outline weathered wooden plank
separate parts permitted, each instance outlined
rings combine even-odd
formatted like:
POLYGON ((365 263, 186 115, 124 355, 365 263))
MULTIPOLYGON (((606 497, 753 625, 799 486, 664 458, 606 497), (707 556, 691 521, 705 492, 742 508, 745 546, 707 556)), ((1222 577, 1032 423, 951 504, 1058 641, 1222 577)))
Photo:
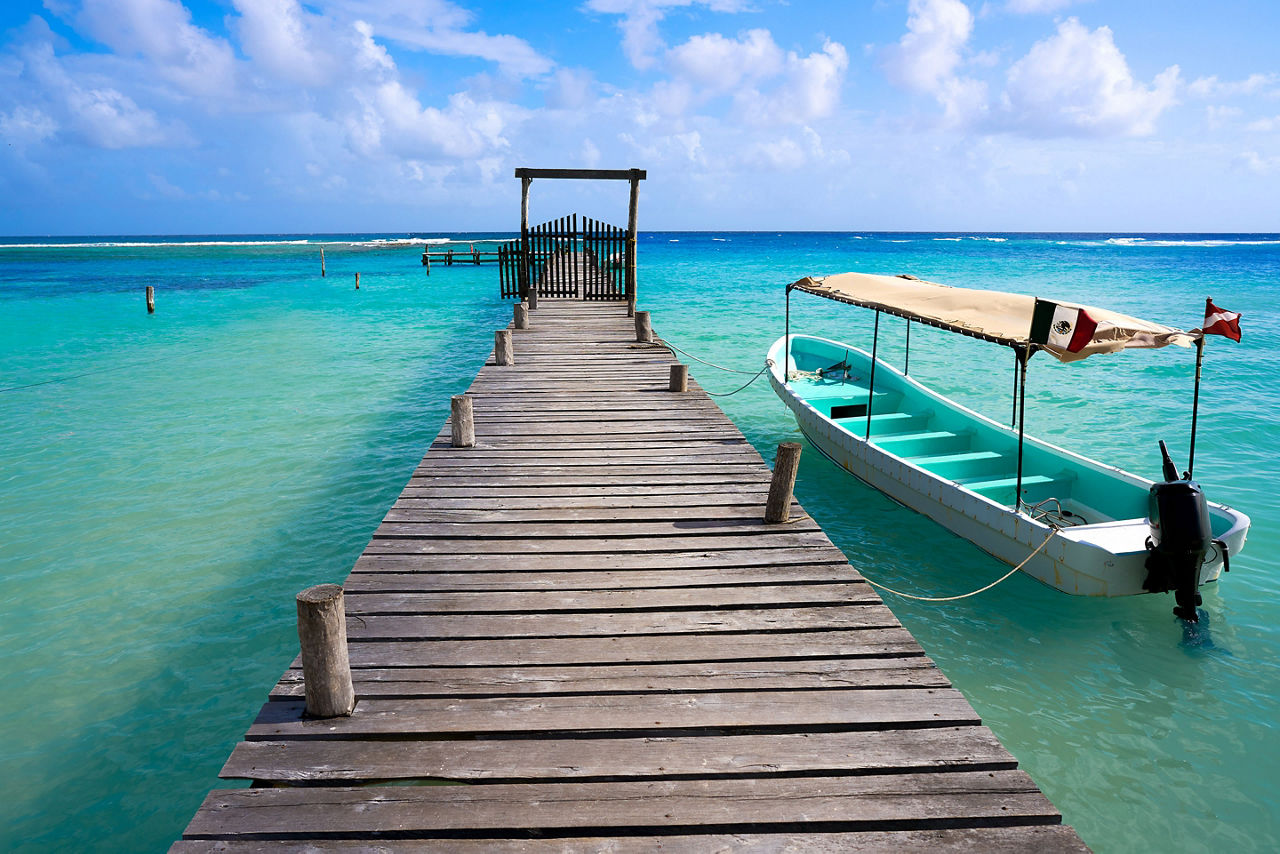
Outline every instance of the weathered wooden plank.
POLYGON ((539 506, 517 503, 528 498, 551 501, 560 497, 572 500, 544 506, 634 506, 682 504, 688 502, 710 503, 725 495, 744 496, 762 496, 761 509, 768 489, 767 483, 683 484, 655 484, 602 486, 571 484, 513 485, 501 484, 472 485, 464 492, 446 482, 428 485, 425 481, 407 484, 400 500, 423 499, 448 499, 448 506, 459 507, 475 506, 466 502, 481 499, 494 501, 496 506, 539 506))
POLYGON ((537 520, 526 522, 493 519, 483 522, 452 522, 425 520, 401 520, 385 521, 374 532, 374 538, 447 538, 467 541, 474 538, 523 540, 535 538, 625 539, 698 536, 752 535, 764 538, 781 534, 790 535, 818 532, 822 529, 807 515, 784 527, 765 524, 758 515, 734 518, 642 521, 637 520, 611 521, 549 521, 537 520))
MULTIPOLYGON (((607 539, 559 538, 521 539, 518 548, 524 553, 601 553, 640 552, 651 555, 660 552, 748 549, 753 550, 820 547, 829 541, 820 530, 812 532, 780 530, 768 534, 722 535, 711 533, 699 536, 652 536, 637 538, 616 537, 607 539)), ((367 554, 425 553, 458 554, 507 553, 513 549, 511 540, 472 538, 465 539, 387 538, 378 535, 372 540, 366 550, 367 554)))
POLYGON ((662 663, 771 660, 792 658, 871 657, 877 658, 924 654, 919 645, 903 627, 892 628, 761 634, 652 635, 640 637, 409 641, 378 642, 364 641, 351 643, 349 654, 352 667, 453 666, 549 664, 593 665, 644 662, 662 663))
POLYGON ((300 839, 278 840, 235 839, 227 840, 181 840, 170 848, 171 854, 204 854, 221 851, 230 854, 315 854, 317 844, 336 852, 430 851, 439 854, 514 854, 521 851, 530 854, 594 854, 605 850, 614 854, 651 854, 656 851, 679 852, 735 851, 744 854, 836 854, 840 852, 877 852, 881 854, 932 854, 940 850, 971 852, 975 854, 1087 854, 1088 849, 1071 828, 1060 825, 897 831, 837 832, 797 832, 794 828, 774 833, 748 833, 739 831, 687 835, 584 837, 526 838, 434 839, 427 842, 404 839, 390 840, 300 839))
POLYGON ((627 487, 639 480, 646 486, 658 485, 743 484, 768 484, 767 473, 754 470, 712 470, 704 472, 693 471, 686 473, 678 469, 652 472, 629 472, 611 471, 609 466, 601 466, 595 472, 564 471, 522 472, 516 475, 505 469, 488 475, 471 471, 456 471, 434 470, 420 475, 415 472, 407 488, 447 487, 456 490, 475 488, 513 487, 526 489, 532 487, 627 487))
MULTIPOLYGON (((950 687, 944 675, 925 656, 883 659, 832 659, 705 663, 574 666, 355 668, 352 673, 358 697, 418 697, 509 696, 556 693, 598 695, 618 693, 688 692, 835 688, 950 687)), ((270 694, 272 699, 303 697, 303 673, 299 668, 286 671, 270 694)))
POLYGON ((826 729, 851 730, 943 726, 978 726, 982 722, 967 701, 955 688, 849 689, 666 694, 544 695, 530 697, 400 698, 361 698, 350 717, 318 719, 305 718, 303 700, 268 701, 245 736, 250 740, 317 737, 341 739, 392 736, 415 738, 450 734, 509 733, 561 733, 652 732, 695 729, 738 730, 786 729, 790 731, 826 729))
MULTIPOLYGON (((437 522, 491 524, 559 522, 672 522, 707 523, 751 520, 759 522, 762 504, 754 500, 746 503, 711 503, 704 498, 701 503, 689 505, 671 505, 667 503, 647 502, 643 505, 601 507, 592 502, 580 501, 564 501, 567 506, 550 508, 535 504, 523 507, 455 507, 451 502, 400 499, 388 512, 384 522, 437 522)), ((792 503, 792 509, 797 519, 804 515, 797 503, 792 503)))
POLYGON ((807 585, 843 582, 842 573, 831 565, 776 566, 744 568, 607 571, 600 570, 525 572, 453 572, 405 568, 401 571, 382 571, 365 563, 350 575, 343 585, 348 595, 371 593, 519 591, 605 591, 676 589, 708 589, 720 591, 722 596, 732 595, 735 588, 748 588, 783 584, 788 591, 807 585))
POLYGON ((898 622, 886 606, 877 603, 835 607, 726 609, 659 612, 648 610, 581 613, 566 612, 552 613, 375 614, 351 613, 347 621, 347 634, 352 641, 394 641, 538 637, 601 637, 671 635, 701 635, 709 633, 786 632, 895 627, 898 622))
POLYGON ((375 834, 389 827, 408 837, 477 830, 550 831, 575 828, 614 829, 705 827, 729 832, 761 829, 801 831, 809 824, 820 823, 824 830, 932 829, 963 824, 1058 824, 1062 818, 1026 775, 1018 770, 806 778, 764 778, 630 782, 511 784, 436 787, 260 789, 214 790, 183 835, 188 838, 253 835, 261 837, 294 835, 300 825, 317 834, 375 834))
POLYGON ((469 782, 518 782, 542 780, 698 778, 779 774, 831 774, 1015 769, 1017 763, 986 727, 950 727, 934 729, 635 738, 590 738, 550 741, 545 739, 452 741, 251 741, 238 744, 219 776, 272 782, 323 781, 331 783, 407 779, 444 779, 469 782))
POLYGON ((684 566, 690 569, 743 568, 828 563, 838 565, 854 579, 861 578, 838 550, 829 544, 824 546, 777 549, 741 549, 720 552, 701 550, 691 550, 661 553, 631 552, 556 554, 377 554, 366 551, 357 561, 356 570, 446 571, 455 572, 484 571, 563 571, 664 569, 674 566, 684 566))
MULTIPOLYGON (((879 596, 864 582, 774 586, 669 588, 621 590, 464 592, 382 593, 360 592, 347 587, 346 606, 348 614, 370 615, 385 614, 480 614, 514 613, 524 615, 544 615, 566 611, 606 611, 612 614, 628 610, 647 612, 672 609, 743 608, 767 609, 880 604, 879 596)), ((860 609, 862 616, 871 617, 864 609, 860 609)))

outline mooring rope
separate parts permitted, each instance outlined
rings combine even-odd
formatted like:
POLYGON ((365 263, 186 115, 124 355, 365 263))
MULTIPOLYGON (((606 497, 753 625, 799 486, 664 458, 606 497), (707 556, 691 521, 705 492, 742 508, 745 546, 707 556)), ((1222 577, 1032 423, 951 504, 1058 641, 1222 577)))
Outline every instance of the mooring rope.
POLYGON ((753 384, 771 368, 774 364, 772 360, 767 359, 764 367, 742 386, 730 392, 726 392, 718 393, 704 390, 707 395, 712 396, 729 396, 742 391, 753 384))
POLYGON ((746 370, 734 369, 715 364, 702 359, 678 347, 665 339, 656 338, 654 343, 684 355, 691 359, 700 363, 726 372, 742 374, 749 374, 753 372, 746 370))
POLYGON ((929 602, 942 602, 953 601, 967 598, 977 595, 993 588, 1009 578, 1024 567, 1033 557, 1045 548, 1050 540, 1059 532, 1059 528, 1053 527, 1048 537, 1025 559, 1002 577, 981 588, 965 594, 946 597, 927 597, 910 594, 895 590, 864 577, 866 581, 874 587, 907 599, 929 602))

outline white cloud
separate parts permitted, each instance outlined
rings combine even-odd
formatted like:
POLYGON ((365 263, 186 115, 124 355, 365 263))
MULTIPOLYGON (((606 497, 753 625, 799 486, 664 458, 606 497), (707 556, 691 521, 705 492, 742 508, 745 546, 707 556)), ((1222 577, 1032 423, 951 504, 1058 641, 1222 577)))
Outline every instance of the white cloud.
POLYGON ((1246 125, 1246 130, 1253 132, 1270 133, 1280 130, 1280 114, 1274 117, 1256 120, 1246 125))
POLYGON ((1280 156, 1264 156, 1255 151, 1248 151, 1240 154, 1236 159, 1236 165, 1256 174, 1266 175, 1280 170, 1280 156))
POLYGON ((58 129, 58 122, 38 108, 20 105, 10 112, 0 112, 0 139, 6 144, 20 148, 40 143, 54 136, 58 129))
POLYGON ((1206 109, 1206 123, 1212 129, 1219 129, 1244 115, 1242 109, 1234 107, 1209 105, 1206 109))
POLYGON ((1266 74, 1256 73, 1241 81, 1221 81, 1215 76, 1198 78, 1187 86, 1187 90, 1190 95, 1200 98, 1223 98, 1264 93, 1269 94, 1280 94, 1280 74, 1270 73, 1266 74))
MULTIPOLYGON (((974 19, 969 7, 959 0, 911 0, 908 9, 907 33, 885 53, 884 67, 892 82, 909 90, 933 96, 943 108, 945 124, 956 126, 970 124, 987 113, 987 88, 985 83, 973 78, 959 76, 958 71, 965 60, 964 53, 973 31, 974 19)), ((989 54, 978 54, 979 65, 990 65, 994 58, 989 54)))
POLYGON ((967 6, 959 0, 911 0, 908 6, 907 32, 886 54, 885 67, 892 81, 908 89, 929 94, 936 94, 947 79, 952 77, 961 61, 961 53, 973 31, 973 15, 967 6))
POLYGON ((651 104, 657 115, 680 116, 721 95, 732 95, 739 121, 748 124, 800 123, 830 115, 839 103, 848 62, 847 50, 839 43, 826 41, 822 50, 803 56, 791 51, 784 54, 767 30, 754 29, 733 40, 717 33, 695 36, 666 53, 666 63, 672 73, 672 79, 658 82, 651 92, 651 104))
POLYGON ((50 139, 64 130, 72 137, 95 147, 118 149, 168 144, 179 136, 178 132, 165 129, 156 113, 140 106, 131 98, 100 77, 71 74, 55 54, 51 42, 37 38, 21 47, 23 94, 29 99, 9 113, 11 123, 17 118, 35 119, 40 116, 32 130, 43 132, 42 139, 50 139))
POLYGON ((192 24, 190 12, 182 5, 172 0, 86 0, 73 20, 84 33, 112 49, 118 55, 144 57, 152 70, 176 85, 185 94, 209 95, 234 88, 235 56, 229 43, 192 24))
POLYGON ((622 44, 624 53, 635 68, 642 70, 653 68, 657 63, 657 56, 665 45, 657 26, 665 17, 669 9, 703 4, 715 12, 739 12, 748 6, 745 0, 588 0, 586 8, 593 11, 622 16, 617 26, 623 34, 622 44))
POLYGON ((776 75, 782 68, 784 56, 767 29, 752 29, 735 41, 715 32, 696 36, 667 52, 667 64, 677 75, 706 92, 717 94, 734 91, 746 83, 776 75))
POLYGON ((268 71, 275 78, 308 87, 320 86, 330 81, 339 67, 337 59, 318 44, 317 31, 324 37, 328 31, 327 21, 303 10, 298 0, 231 0, 240 16, 235 22, 242 48, 258 68, 268 71))
POLYGON ((547 105, 553 109, 566 110, 582 110, 594 101, 595 79, 591 72, 584 69, 576 69, 560 68, 555 71, 547 85, 545 98, 547 105))
POLYGON ((821 50, 802 58, 793 53, 788 54, 785 84, 775 93, 774 115, 786 115, 790 121, 800 122, 832 115, 839 103, 845 73, 848 67, 848 54, 842 44, 827 40, 821 50))
POLYGON ((1135 80, 1122 53, 1116 47, 1111 30, 1104 26, 1090 32, 1073 17, 1059 23, 1056 34, 1036 43, 1029 52, 1009 68, 1003 105, 1006 120, 1012 128, 1034 135, 1113 135, 1136 136, 1153 134, 1157 118, 1174 103, 1179 80, 1179 69, 1175 64, 1157 75, 1149 87, 1135 80))
POLYGON ((1071 5, 1075 0, 1007 0, 1005 7, 1008 11, 1018 14, 1044 14, 1051 13, 1071 5))

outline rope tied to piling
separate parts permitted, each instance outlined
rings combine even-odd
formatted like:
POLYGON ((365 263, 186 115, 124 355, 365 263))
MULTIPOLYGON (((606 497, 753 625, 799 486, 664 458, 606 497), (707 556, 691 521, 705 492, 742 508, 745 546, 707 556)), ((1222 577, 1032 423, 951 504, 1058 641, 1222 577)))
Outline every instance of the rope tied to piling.
POLYGON ((954 601, 972 597, 987 591, 995 587, 1011 577, 1020 570, 1037 554, 1041 552, 1059 531, 1059 527, 1051 526, 1050 534, 1039 546, 1020 563, 1003 576, 979 589, 963 594, 945 597, 929 597, 910 594, 895 590, 863 576, 864 580, 874 587, 904 598, 927 602, 943 602, 954 601))
POLYGON ((742 386, 733 391, 718 393, 704 390, 707 395, 712 396, 730 396, 742 391, 752 385, 772 367, 775 363, 770 359, 766 359, 766 365, 742 386))

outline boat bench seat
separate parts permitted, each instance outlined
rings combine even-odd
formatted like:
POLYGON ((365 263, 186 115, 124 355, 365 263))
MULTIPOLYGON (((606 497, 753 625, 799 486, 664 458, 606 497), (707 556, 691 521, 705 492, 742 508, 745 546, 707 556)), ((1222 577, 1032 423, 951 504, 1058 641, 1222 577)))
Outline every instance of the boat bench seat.
MULTIPOLYGON (((1017 488, 1018 482, 1017 476, 993 479, 984 479, 965 481, 959 481, 960 485, 971 491, 978 492, 993 492, 1005 489, 1017 488)), ((1057 482, 1065 482, 1055 478, 1043 475, 1024 474, 1022 481, 1023 488, 1034 486, 1051 484, 1057 482)))
POLYGON ((917 466, 940 476, 952 479, 990 475, 995 467, 1003 468, 999 461, 1006 459, 1000 452, 980 450, 955 453, 904 457, 910 462, 917 466))
POLYGON ((918 432, 924 430, 933 416, 932 409, 924 412, 894 412, 871 415, 871 436, 876 437, 883 437, 908 432, 918 432))
POLYGON ((972 440, 972 434, 947 431, 922 431, 898 433, 876 437, 874 443, 886 451, 901 457, 908 457, 929 454, 937 455, 947 452, 955 453, 966 450, 972 440))

